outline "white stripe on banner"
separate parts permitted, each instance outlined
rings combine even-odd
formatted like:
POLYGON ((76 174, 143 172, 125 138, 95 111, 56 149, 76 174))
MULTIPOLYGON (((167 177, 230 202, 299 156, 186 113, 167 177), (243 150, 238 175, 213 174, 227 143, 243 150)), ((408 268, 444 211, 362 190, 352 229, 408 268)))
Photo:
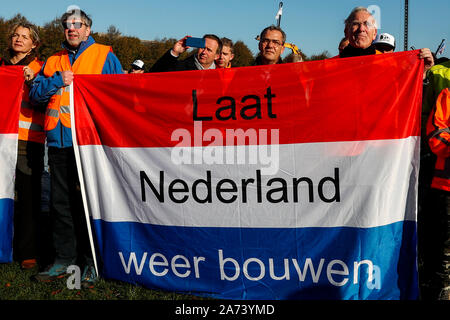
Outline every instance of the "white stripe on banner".
MULTIPOLYGON (((93 218, 111 222, 127 221, 161 225, 203 227, 246 227, 259 228, 338 227, 342 226, 367 228, 386 225, 403 220, 416 221, 416 197, 412 191, 417 190, 415 183, 418 172, 419 137, 410 137, 405 139, 370 141, 316 143, 279 145, 280 162, 275 165, 280 168, 275 175, 259 175, 260 165, 213 164, 175 164, 171 158, 174 148, 112 148, 104 146, 80 146, 80 152, 90 212, 93 218)), ((194 148, 198 151, 206 149, 194 148)))
POLYGON ((8 263, 12 261, 13 222, 14 208, 14 189, 17 153, 18 134, 0 134, 0 263, 8 263))
POLYGON ((15 177, 15 172, 17 157, 17 148, 18 134, 0 134, 0 148, 1 152, 0 163, 0 199, 7 198, 14 199, 14 186, 13 188, 15 177))

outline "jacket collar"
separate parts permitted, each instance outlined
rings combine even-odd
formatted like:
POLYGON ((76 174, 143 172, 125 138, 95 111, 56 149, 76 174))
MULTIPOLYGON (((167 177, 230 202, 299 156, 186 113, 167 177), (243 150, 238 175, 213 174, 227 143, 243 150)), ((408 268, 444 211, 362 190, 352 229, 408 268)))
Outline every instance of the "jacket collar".
POLYGON ((350 45, 347 46, 340 55, 341 58, 349 57, 362 56, 375 54, 376 52, 375 46, 373 44, 366 49, 356 48, 350 45))
MULTIPOLYGON (((263 65, 263 63, 262 59, 261 54, 258 54, 258 55, 255 60, 254 65, 258 66, 259 65, 263 65)), ((281 56, 280 56, 276 64, 282 64, 283 62, 281 56)))
MULTIPOLYGON (((200 63, 198 60, 196 55, 194 55, 194 61, 195 67, 199 70, 206 70, 200 63)), ((215 62, 212 62, 212 63, 208 69, 216 69, 216 67, 215 62)))
MULTIPOLYGON (((36 55, 32 52, 26 56, 21 60, 14 65, 27 65, 31 63, 36 57, 36 55)), ((6 54, 4 58, 2 60, 0 57, 0 65, 13 65, 11 62, 11 58, 13 57, 13 53, 10 49, 6 51, 6 54)))
POLYGON ((95 43, 95 41, 92 36, 89 36, 87 40, 86 41, 82 41, 77 49, 74 49, 69 46, 65 40, 62 44, 62 47, 68 51, 70 53, 76 56, 78 56, 91 45, 95 43))

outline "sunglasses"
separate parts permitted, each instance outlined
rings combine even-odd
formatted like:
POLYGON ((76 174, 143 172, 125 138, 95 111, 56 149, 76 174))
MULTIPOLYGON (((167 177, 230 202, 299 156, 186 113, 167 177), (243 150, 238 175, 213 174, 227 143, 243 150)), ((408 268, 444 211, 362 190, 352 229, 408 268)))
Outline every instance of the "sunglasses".
POLYGON ((66 29, 70 29, 72 25, 75 29, 80 29, 83 25, 87 25, 85 23, 81 22, 70 22, 66 21, 62 23, 62 24, 65 30, 66 29))
POLYGON ((389 45, 384 45, 378 44, 374 47, 376 47, 376 49, 382 52, 384 52, 394 50, 394 47, 393 47, 389 45))

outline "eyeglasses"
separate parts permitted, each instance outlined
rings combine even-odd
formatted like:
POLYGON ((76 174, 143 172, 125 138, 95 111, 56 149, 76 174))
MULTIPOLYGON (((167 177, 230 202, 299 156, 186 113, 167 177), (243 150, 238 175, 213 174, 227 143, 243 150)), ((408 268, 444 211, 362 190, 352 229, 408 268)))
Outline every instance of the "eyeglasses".
POLYGON ((384 53, 385 52, 395 51, 394 50, 395 48, 389 45, 385 44, 376 44, 375 46, 377 50, 378 50, 384 53))
POLYGON ((276 47, 279 47, 283 45, 283 43, 282 42, 278 40, 274 40, 265 38, 264 37, 261 41, 262 44, 267 46, 270 42, 271 43, 276 47))
POLYGON ((74 29, 79 29, 84 25, 88 26, 85 23, 81 22, 72 22, 66 21, 62 23, 64 24, 63 25, 64 29, 70 29, 73 24, 74 29))
POLYGON ((369 21, 361 22, 357 21, 353 21, 352 23, 351 21, 351 27, 354 29, 360 28, 363 25, 369 29, 375 28, 375 24, 369 21))

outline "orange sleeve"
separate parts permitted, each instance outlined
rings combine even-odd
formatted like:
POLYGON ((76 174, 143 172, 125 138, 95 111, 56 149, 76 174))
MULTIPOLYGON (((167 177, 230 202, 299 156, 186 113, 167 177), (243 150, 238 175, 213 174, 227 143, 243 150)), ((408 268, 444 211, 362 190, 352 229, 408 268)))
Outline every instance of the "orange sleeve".
POLYGON ((446 158, 450 157, 450 131, 449 127, 450 119, 450 92, 449 88, 445 88, 439 95, 437 99, 436 104, 433 109, 428 120, 427 126, 427 130, 428 140, 430 147, 433 152, 440 157, 446 158))
POLYGON ((36 76, 40 71, 42 67, 43 63, 44 62, 40 61, 36 58, 27 66, 30 67, 34 72, 36 76))

